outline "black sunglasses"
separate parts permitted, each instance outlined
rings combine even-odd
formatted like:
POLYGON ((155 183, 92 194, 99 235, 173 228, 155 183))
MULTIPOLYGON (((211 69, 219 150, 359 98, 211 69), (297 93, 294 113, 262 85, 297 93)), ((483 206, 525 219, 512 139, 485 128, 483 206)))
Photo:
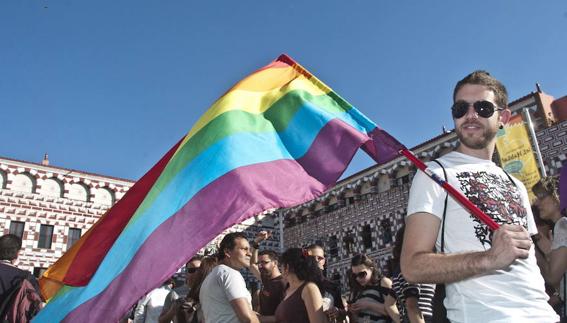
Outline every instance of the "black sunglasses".
POLYGON ((365 277, 366 277, 367 273, 366 271, 362 271, 357 273, 352 273, 352 278, 356 280, 357 279, 361 279, 365 277))
MULTIPOLYGON (((472 103, 474 109, 479 116, 484 118, 488 118, 493 115, 495 110, 500 111, 504 109, 496 108, 495 104, 489 101, 484 100, 478 101, 472 103)), ((460 101, 455 102, 451 108, 453 118, 458 119, 464 116, 468 112, 468 108, 471 103, 462 100, 458 100, 460 101)))
POLYGON ((198 269, 198 267, 194 267, 190 268, 186 268, 186 272, 190 274, 191 274, 195 273, 198 269))

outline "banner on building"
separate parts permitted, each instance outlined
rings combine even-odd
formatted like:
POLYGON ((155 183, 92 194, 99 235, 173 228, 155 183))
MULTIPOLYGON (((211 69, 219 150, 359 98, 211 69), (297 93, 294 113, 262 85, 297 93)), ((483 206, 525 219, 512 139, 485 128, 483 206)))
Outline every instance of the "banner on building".
POLYGON ((523 182, 527 189, 531 202, 536 198, 531 189, 539 180, 541 177, 539 172, 529 136, 523 121, 522 116, 518 114, 512 117, 508 123, 504 128, 499 130, 497 136, 497 141, 496 145, 500 158, 501 165, 507 172, 523 182))

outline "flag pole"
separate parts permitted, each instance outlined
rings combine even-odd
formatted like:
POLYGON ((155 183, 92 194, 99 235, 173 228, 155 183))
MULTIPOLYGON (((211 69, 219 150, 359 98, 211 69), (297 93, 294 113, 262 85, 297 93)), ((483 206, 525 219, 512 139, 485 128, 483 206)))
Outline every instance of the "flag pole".
POLYGON ((454 198, 464 207, 470 211, 476 218, 489 227, 493 231, 497 230, 500 226, 493 219, 488 216, 469 200, 459 191, 454 188, 446 181, 438 176, 434 173, 420 160, 410 151, 404 148, 398 152, 409 159, 413 164, 427 175, 439 185, 441 186, 454 198))
POLYGON ((537 159, 538 164, 540 168, 542 177, 546 177, 547 176, 544 163, 542 157, 537 138, 531 118, 530 113, 528 108, 524 108, 522 111, 522 114, 529 130, 530 135, 532 144, 535 149, 535 152, 537 159))

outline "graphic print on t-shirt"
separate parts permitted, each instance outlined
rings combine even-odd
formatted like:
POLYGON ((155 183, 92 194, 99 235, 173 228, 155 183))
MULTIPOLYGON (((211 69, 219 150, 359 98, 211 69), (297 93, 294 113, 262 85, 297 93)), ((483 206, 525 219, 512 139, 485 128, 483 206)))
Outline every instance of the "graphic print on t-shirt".
MULTIPOLYGON (((499 224, 514 224, 521 225, 527 229, 527 211, 523 205, 520 193, 515 185, 507 178, 503 178, 495 174, 479 171, 481 172, 465 172, 457 173, 456 176, 459 181, 461 190, 467 198, 481 210, 499 224)), ((474 223, 475 234, 484 247, 491 246, 492 231, 475 217, 470 215, 474 223)))

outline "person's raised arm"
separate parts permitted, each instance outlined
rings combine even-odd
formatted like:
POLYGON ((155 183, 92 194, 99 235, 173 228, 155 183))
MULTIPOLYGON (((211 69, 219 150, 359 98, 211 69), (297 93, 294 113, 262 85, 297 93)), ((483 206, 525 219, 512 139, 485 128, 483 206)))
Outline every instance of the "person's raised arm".
POLYGON ((263 241, 267 240, 270 235, 267 231, 260 231, 256 236, 254 242, 250 245, 252 249, 252 254, 250 260, 250 264, 249 269, 250 271, 254 276, 257 280, 261 281, 261 275, 258 266, 258 262, 259 244, 263 241))
POLYGON ((237 298, 230 301, 230 303, 238 318, 240 323, 258 323, 260 322, 256 314, 252 310, 245 298, 237 298))
POLYGON ((523 227, 516 225, 503 225, 493 233, 492 248, 486 251, 451 254, 440 254, 433 251, 440 225, 440 219, 430 213, 414 213, 407 217, 401 261, 402 274, 408 282, 427 283, 449 283, 466 279, 475 275, 507 267, 519 258, 524 259, 528 257, 531 240, 528 233, 523 227))
POLYGON ((303 289, 301 295, 302 300, 304 301, 305 305, 308 315, 310 323, 324 323, 328 322, 327 317, 323 311, 323 304, 321 294, 319 288, 313 283, 307 283, 303 289))

